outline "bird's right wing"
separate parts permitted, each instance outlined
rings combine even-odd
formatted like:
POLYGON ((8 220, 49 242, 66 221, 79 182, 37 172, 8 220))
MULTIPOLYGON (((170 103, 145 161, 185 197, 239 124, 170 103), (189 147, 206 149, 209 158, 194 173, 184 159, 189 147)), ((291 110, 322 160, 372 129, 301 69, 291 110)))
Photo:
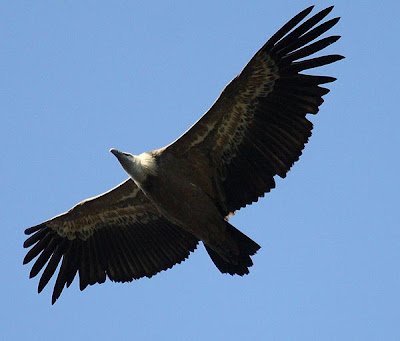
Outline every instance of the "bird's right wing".
POLYGON ((310 113, 315 115, 323 101, 322 97, 330 90, 319 85, 335 81, 332 77, 303 74, 302 71, 326 65, 342 59, 341 55, 324 55, 310 58, 338 40, 339 36, 320 37, 337 23, 340 18, 334 18, 321 23, 333 8, 328 7, 306 20, 313 7, 311 6, 295 16, 279 29, 254 56, 237 77, 228 84, 212 107, 185 133, 165 150, 193 167, 197 173, 203 172, 198 177, 208 177, 217 193, 215 202, 224 216, 256 201, 275 186, 274 176, 285 177, 290 168, 299 158, 310 136, 313 125, 305 116, 310 113))
POLYGON ((117 187, 99 196, 81 202, 67 212, 38 225, 27 229, 24 234, 31 235, 24 243, 24 247, 30 248, 24 259, 24 265, 39 255, 30 272, 30 277, 35 277, 44 266, 37 291, 41 292, 55 272, 60 261, 61 265, 55 284, 52 299, 53 304, 60 295, 65 285, 69 287, 78 271, 81 291, 91 284, 104 282, 108 276, 112 281, 121 282, 131 281, 145 276, 150 277, 157 273, 185 260, 198 244, 198 239, 164 218, 130 178, 117 187))

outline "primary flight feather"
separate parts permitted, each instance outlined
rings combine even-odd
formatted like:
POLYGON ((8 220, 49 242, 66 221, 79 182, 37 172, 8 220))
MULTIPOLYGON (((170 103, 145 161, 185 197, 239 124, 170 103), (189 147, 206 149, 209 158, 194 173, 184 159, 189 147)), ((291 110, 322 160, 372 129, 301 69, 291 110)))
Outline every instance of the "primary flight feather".
POLYGON ((124 282, 155 274, 185 260, 201 240, 218 269, 223 273, 245 275, 253 264, 251 257, 256 253, 260 246, 229 223, 227 217, 235 211, 255 201, 275 187, 274 176, 284 177, 301 153, 311 134, 312 124, 305 116, 310 113, 315 115, 329 90, 319 85, 335 81, 333 77, 306 75, 302 71, 332 63, 344 57, 337 55, 329 55, 307 58, 338 40, 340 36, 330 36, 314 41, 338 22, 338 17, 319 24, 333 8, 328 8, 304 20, 314 7, 309 7, 295 16, 273 35, 248 63, 239 75, 228 84, 212 107, 192 127, 173 143, 163 148, 135 156, 115 149, 109 150, 115 155, 130 178, 108 192, 81 202, 69 211, 24 231, 29 236, 23 247, 30 248, 24 259, 24 265, 37 257, 29 276, 34 278, 44 267, 37 291, 42 291, 61 263, 53 290, 52 304, 58 299, 64 287, 69 287, 78 272, 81 291, 91 284, 104 282, 108 276, 112 281, 124 282))

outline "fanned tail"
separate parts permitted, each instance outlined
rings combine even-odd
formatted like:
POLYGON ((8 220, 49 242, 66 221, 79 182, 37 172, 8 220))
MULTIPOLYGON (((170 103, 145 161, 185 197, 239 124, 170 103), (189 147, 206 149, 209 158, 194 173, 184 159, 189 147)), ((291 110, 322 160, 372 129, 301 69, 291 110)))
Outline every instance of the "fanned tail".
POLYGON ((236 274, 242 276, 249 273, 249 269, 253 264, 250 256, 254 255, 260 248, 258 244, 226 221, 226 229, 231 238, 236 242, 239 249, 239 255, 235 255, 230 258, 237 260, 235 262, 231 261, 227 261, 226 257, 222 257, 219 253, 215 251, 207 245, 205 243, 205 247, 210 257, 218 269, 223 273, 228 273, 232 275, 236 274))

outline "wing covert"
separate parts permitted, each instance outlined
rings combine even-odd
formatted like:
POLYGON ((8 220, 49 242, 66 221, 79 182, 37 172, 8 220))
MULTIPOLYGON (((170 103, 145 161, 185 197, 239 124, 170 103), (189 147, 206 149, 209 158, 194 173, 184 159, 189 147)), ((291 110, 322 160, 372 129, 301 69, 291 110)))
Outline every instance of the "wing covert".
POLYGON ((103 283, 107 277, 116 282, 125 282, 144 277, 151 277, 157 273, 185 260, 198 244, 198 239, 186 232, 163 217, 145 196, 132 180, 128 179, 117 187, 97 197, 83 201, 67 212, 34 227, 28 229, 24 232, 31 236, 24 242, 24 247, 30 248, 24 259, 24 265, 37 257, 29 276, 34 277, 44 268, 43 272, 39 281, 38 291, 41 292, 55 272, 59 264, 61 264, 55 283, 52 299, 53 304, 57 300, 65 286, 69 287, 78 272, 81 290, 96 283, 103 283))
POLYGON ((275 187, 274 175, 284 177, 291 167, 299 158, 310 136, 313 125, 306 117, 307 113, 316 114, 323 101, 322 96, 330 92, 320 84, 332 82, 336 78, 302 74, 301 71, 329 64, 344 58, 339 55, 329 55, 304 59, 338 40, 340 36, 331 36, 312 42, 337 23, 338 17, 317 25, 333 8, 323 10, 297 26, 311 11, 313 7, 309 7, 294 17, 271 37, 267 42, 253 57, 239 75, 230 82, 217 100, 201 119, 166 149, 179 157, 190 160, 194 155, 205 154, 208 164, 204 169, 208 172, 215 170, 210 179, 216 190, 216 203, 224 216, 253 202, 275 187))

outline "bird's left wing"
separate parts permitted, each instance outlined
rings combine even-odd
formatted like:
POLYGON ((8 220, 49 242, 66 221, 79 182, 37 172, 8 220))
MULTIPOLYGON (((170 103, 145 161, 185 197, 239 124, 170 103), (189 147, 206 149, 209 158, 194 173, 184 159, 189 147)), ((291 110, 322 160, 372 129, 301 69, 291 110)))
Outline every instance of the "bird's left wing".
POLYGON ((150 277, 157 273, 185 260, 198 244, 198 239, 186 232, 163 217, 132 180, 128 179, 117 187, 101 195, 81 202, 67 212, 36 226, 27 229, 24 234, 31 235, 24 243, 24 247, 30 248, 24 259, 24 265, 38 256, 31 270, 30 277, 34 277, 44 268, 37 291, 41 292, 55 272, 57 267, 61 263, 55 284, 52 299, 52 304, 56 301, 65 286, 69 287, 78 271, 81 291, 92 284, 105 282, 107 276, 113 281, 122 282, 131 281, 145 276, 150 277))

